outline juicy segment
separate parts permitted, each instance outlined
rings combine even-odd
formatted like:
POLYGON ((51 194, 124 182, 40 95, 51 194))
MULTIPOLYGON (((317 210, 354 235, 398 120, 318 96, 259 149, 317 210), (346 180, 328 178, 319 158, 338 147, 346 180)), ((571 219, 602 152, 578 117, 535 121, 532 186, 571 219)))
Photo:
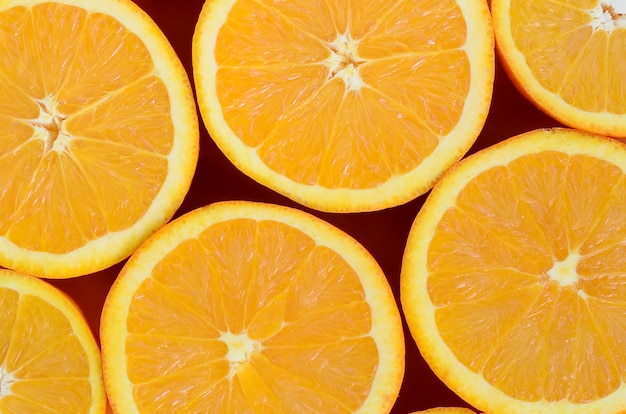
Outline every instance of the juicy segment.
POLYGON ((182 242, 163 258, 139 287, 130 304, 126 345, 128 375, 140 412, 193 411, 194 407, 204 407, 210 401, 214 412, 249 412, 271 408, 271 412, 352 412, 360 406, 368 395, 379 359, 376 343, 369 335, 372 325, 371 314, 358 274, 334 251, 316 244, 308 235, 287 225, 269 220, 235 219, 211 225, 197 237, 182 242))
POLYGON ((90 412, 92 401, 89 362, 85 351, 72 329, 68 320, 60 311, 41 299, 28 294, 20 294, 12 289, 0 288, 0 311, 3 317, 0 323, 0 412, 10 414, 33 412, 69 412, 81 414, 90 412))
POLYGON ((622 316, 626 297, 625 257, 626 221, 624 212, 626 188, 624 172, 613 164, 585 155, 568 155, 551 151, 523 156, 503 166, 494 167, 478 175, 459 193, 455 205, 446 212, 436 230, 428 251, 428 292, 434 305, 436 322, 443 339, 461 362, 474 372, 480 372, 488 382, 517 399, 528 401, 568 401, 575 403, 591 402, 609 394, 626 382, 626 319, 622 316), (536 176, 528 171, 541 171, 536 176))
POLYGON ((0 76, 0 122, 4 127, 0 134, 0 169, 2 176, 0 183, 0 235, 21 248, 53 253, 66 253, 108 233, 126 229, 136 222, 147 210, 166 177, 168 168, 167 156, 173 144, 173 127, 170 117, 170 101, 163 81, 154 75, 151 57, 141 40, 109 16, 66 5, 47 3, 26 7, 15 7, 0 13, 0 66, 5 68, 0 76))
POLYGON ((341 10, 330 2, 316 2, 314 6, 307 1, 273 2, 271 7, 261 0, 237 1, 230 10, 228 18, 220 30, 215 48, 217 67, 216 88, 226 122, 244 144, 254 149, 268 167, 295 182, 329 188, 371 188, 414 169, 437 148, 440 140, 457 125, 469 90, 469 60, 462 48, 465 43, 466 29, 462 13, 454 1, 421 2, 389 1, 358 2, 341 10), (406 90, 419 90, 419 97, 406 90))
POLYGON ((612 5, 624 2, 612 1, 581 0, 565 2, 551 0, 537 1, 511 0, 511 33, 516 46, 526 58, 526 62, 535 77, 543 87, 559 95, 566 103, 586 111, 619 114, 626 114, 626 94, 624 90, 626 68, 622 53, 626 48, 626 27, 623 10, 612 5))

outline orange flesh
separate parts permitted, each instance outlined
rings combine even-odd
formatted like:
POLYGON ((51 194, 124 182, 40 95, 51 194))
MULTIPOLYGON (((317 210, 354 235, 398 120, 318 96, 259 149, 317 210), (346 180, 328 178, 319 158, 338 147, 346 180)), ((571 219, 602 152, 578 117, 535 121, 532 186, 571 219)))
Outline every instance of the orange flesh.
POLYGON ((255 149, 262 161, 272 169, 298 183, 334 188, 369 188, 414 169, 437 147, 439 140, 458 123, 469 88, 469 61, 462 48, 465 42, 466 30, 464 19, 455 2, 450 0, 421 2, 387 1, 355 2, 340 9, 331 2, 311 2, 304 0, 268 4, 262 0, 240 0, 233 6, 218 36, 215 52, 217 64, 217 91, 226 122, 244 144, 255 149), (341 69, 356 70, 362 86, 354 86, 343 79, 341 69), (339 60, 335 68, 327 60, 332 56, 339 60))
POLYGON ((428 253, 428 291, 435 307, 436 322, 444 340, 462 363, 514 398, 531 401, 543 399, 550 401, 568 400, 575 403, 592 401, 607 395, 621 385, 626 367, 626 318, 623 311, 626 300, 626 211, 626 180, 622 171, 612 164, 586 156, 569 156, 559 153, 546 152, 525 156, 502 167, 495 167, 477 176, 459 195, 455 205, 446 212, 435 233, 428 253), (550 272, 559 266, 574 279, 555 279, 550 272), (540 171, 530 176, 527 171, 540 171))
POLYGON ((86 354, 79 341, 74 334, 68 320, 60 311, 38 298, 27 294, 21 295, 12 289, 2 288, 0 292, 0 312, 3 316, 0 322, 0 413, 13 414, 35 412, 57 412, 88 413, 91 407, 91 388, 89 380, 89 366, 86 354))
POLYGON ((523 55, 535 78, 547 89, 561 96, 567 103, 590 112, 606 112, 618 114, 626 113, 626 82, 624 78, 626 71, 626 63, 622 57, 626 48, 626 27, 617 27, 610 30, 594 29, 590 11, 598 5, 598 0, 583 0, 564 2, 549 0, 532 1, 511 0, 511 29, 514 42, 523 55))
POLYGON ((166 177, 168 165, 167 159, 173 140, 173 127, 170 117, 169 97, 162 80, 154 75, 151 57, 141 41, 111 17, 66 5, 49 3, 28 7, 16 7, 0 13, 0 66, 5 68, 0 76, 0 146, 4 150, 0 156, 0 195, 1 235, 22 248, 53 253, 66 253, 108 233, 128 228, 145 213, 166 177))
POLYGON ((352 413, 367 397, 378 362, 378 351, 370 335, 371 315, 358 276, 338 254, 327 248, 315 244, 311 238, 298 230, 278 222, 237 219, 213 225, 205 230, 200 237, 184 241, 159 262, 148 279, 138 289, 130 306, 126 347, 128 373, 141 412, 165 412, 174 409, 189 412, 195 407, 206 409, 209 400, 215 412, 245 412, 271 407, 273 412, 304 412, 313 409, 323 412, 352 413), (256 344, 244 358, 234 362, 228 358, 229 348, 220 338, 223 334, 244 335, 256 344))

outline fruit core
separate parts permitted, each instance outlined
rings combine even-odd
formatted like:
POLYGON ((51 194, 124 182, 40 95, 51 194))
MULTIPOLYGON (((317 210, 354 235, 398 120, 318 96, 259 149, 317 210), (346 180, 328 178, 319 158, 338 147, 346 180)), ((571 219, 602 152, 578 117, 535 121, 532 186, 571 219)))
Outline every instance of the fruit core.
POLYGON ((232 378, 236 372, 237 367, 241 364, 249 361, 252 353, 257 352, 261 350, 261 345, 259 342, 252 339, 248 336, 246 332, 236 334, 229 332, 222 332, 220 339, 227 345, 228 351, 226 357, 230 362, 229 378, 232 378))
POLYGON ((577 265, 580 259, 580 255, 575 252, 571 252, 564 260, 555 262, 552 268, 548 272, 548 277, 558 283, 563 287, 576 285, 578 281, 578 274, 576 270, 577 265))
POLYGON ((0 367, 0 399, 10 394, 10 387, 14 380, 13 376, 9 373, 8 373, 4 367, 0 367))
POLYGON ((39 117, 31 122, 32 125, 35 129, 35 136, 44 141, 44 152, 46 153, 52 150, 62 152, 68 146, 71 137, 64 129, 63 124, 66 117, 60 114, 57 109, 57 104, 53 97, 49 96, 41 100, 36 101, 40 109, 39 117))
POLYGON ((353 39, 349 33, 345 34, 339 34, 334 41, 327 43, 330 53, 330 55, 325 62, 329 69, 329 80, 336 78, 342 79, 346 86, 346 90, 356 92, 360 90, 364 83, 359 73, 359 66, 365 61, 359 57, 357 52, 358 40, 353 39))
POLYGON ((596 30, 604 30, 608 32, 617 28, 622 27, 626 28, 626 0, 607 0, 601 2, 590 12, 592 19, 592 27, 596 30))

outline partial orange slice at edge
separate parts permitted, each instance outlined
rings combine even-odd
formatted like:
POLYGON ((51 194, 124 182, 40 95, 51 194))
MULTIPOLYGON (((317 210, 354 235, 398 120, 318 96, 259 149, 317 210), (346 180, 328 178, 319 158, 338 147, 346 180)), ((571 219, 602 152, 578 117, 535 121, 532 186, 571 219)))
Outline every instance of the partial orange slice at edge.
POLYGON ((504 141, 465 159, 448 172, 435 187, 416 218, 410 233, 403 261, 401 284, 402 306, 412 333, 424 358, 445 383, 473 406, 486 412, 526 413, 531 412, 610 413, 626 410, 626 355, 624 351, 626 320, 623 310, 626 299, 625 261, 626 223, 623 207, 626 203, 626 146, 614 140, 569 129, 532 131, 504 141))
POLYGON ((32 1, 10 0, 0 4, 0 64, 4 69, 0 75, 0 169, 2 173, 0 180, 0 265, 27 273, 50 278, 64 278, 95 272, 126 258, 151 233, 170 219, 182 201, 189 187, 198 156, 198 124, 192 91, 186 72, 167 39, 146 13, 128 0, 104 0, 96 2, 80 0, 32 1))
POLYGON ((0 412, 7 414, 30 413, 47 413, 104 414, 106 401, 101 368, 100 351, 86 319, 75 303, 61 291, 44 281, 6 269, 0 269, 0 312, 2 316, 0 323, 0 412))

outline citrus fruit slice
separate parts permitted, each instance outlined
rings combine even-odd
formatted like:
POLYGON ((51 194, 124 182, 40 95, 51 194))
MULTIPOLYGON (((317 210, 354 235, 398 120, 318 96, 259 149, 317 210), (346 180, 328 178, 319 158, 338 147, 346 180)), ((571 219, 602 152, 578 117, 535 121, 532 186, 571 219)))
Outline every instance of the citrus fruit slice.
POLYGON ((366 2, 335 0, 311 3, 307 0, 280 2, 260 0, 207 0, 204 5, 193 36, 193 68, 200 112, 211 137, 235 166, 258 182, 306 206, 324 211, 343 212, 378 210, 404 203, 427 191, 442 172, 464 155, 480 133, 488 112, 493 87, 495 51, 489 10, 484 0, 449 0, 439 1, 379 0, 366 2))
POLYGON ((271 204, 232 201, 217 203, 189 212, 160 229, 131 256, 109 292, 103 308, 101 334, 105 383, 112 406, 126 413, 190 413, 199 411, 225 413, 269 412, 292 413, 326 412, 341 413, 388 413, 398 394, 404 371, 404 339, 399 312, 387 280, 372 256, 350 236, 318 218, 298 210, 271 204))
POLYGON ((626 201, 626 147, 618 141, 573 130, 556 128, 532 131, 506 140, 461 161, 440 180, 417 215, 407 242, 401 277, 401 303, 411 332, 422 354, 435 373, 455 392, 473 406, 488 413, 616 413, 626 411, 626 277, 626 215, 623 211, 626 201))
POLYGON ((146 237, 171 218, 186 194, 196 165, 198 146, 198 123, 191 87, 186 72, 164 35, 150 18, 132 2, 125 0, 29 0, 3 0, 0 6, 0 178, 0 265, 27 273, 50 278, 63 278, 95 272, 126 258, 146 237))
POLYGON ((626 8, 622 0, 563 1, 547 0, 492 0, 491 5, 498 52, 509 75, 520 91, 540 109, 565 125, 592 132, 617 137, 626 137, 626 8))
POLYGON ((45 281, 6 269, 0 269, 0 377, 0 412, 4 414, 44 413, 73 414, 104 414, 106 401, 101 368, 100 351, 86 320, 76 304, 66 295, 45 281))

